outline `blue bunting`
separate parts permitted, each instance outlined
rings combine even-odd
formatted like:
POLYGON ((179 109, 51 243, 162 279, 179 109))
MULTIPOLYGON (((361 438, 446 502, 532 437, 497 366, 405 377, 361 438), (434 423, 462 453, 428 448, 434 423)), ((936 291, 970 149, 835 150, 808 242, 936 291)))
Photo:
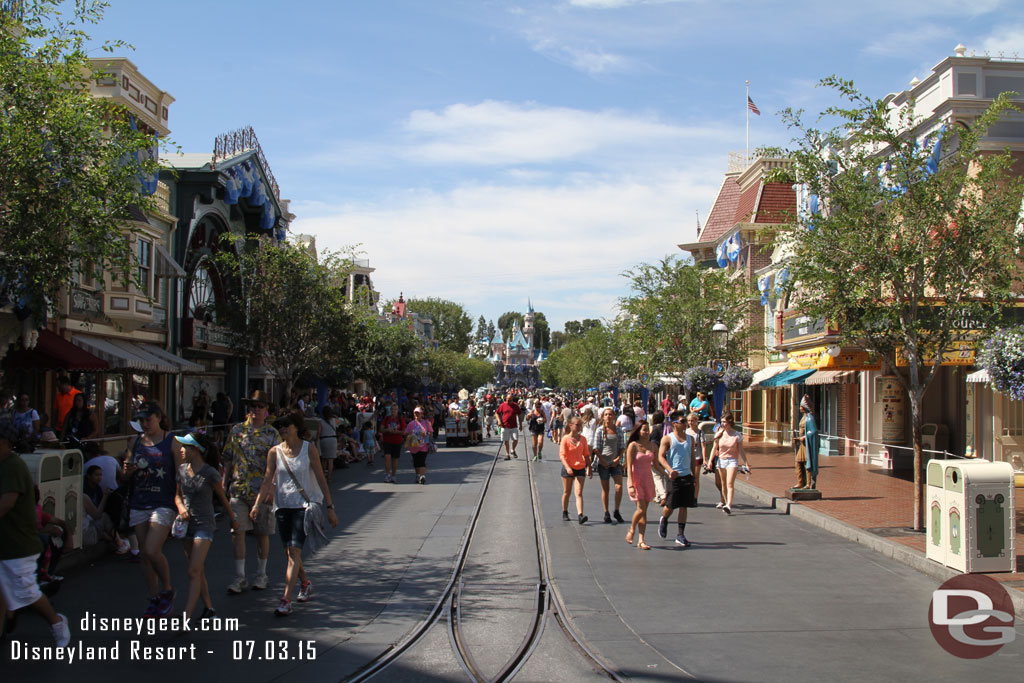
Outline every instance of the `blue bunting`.
POLYGON ((929 177, 938 171, 940 161, 942 154, 942 137, 945 131, 945 125, 943 124, 938 131, 933 148, 925 167, 925 178, 929 177))
POLYGON ((776 274, 775 283, 775 291, 778 296, 782 296, 784 293, 786 284, 789 278, 789 273, 788 268, 784 268, 776 274))
POLYGON ((726 251, 729 261, 736 262, 740 253, 741 247, 741 239, 739 233, 735 233, 728 241, 726 251))
POLYGON ((241 183, 235 168, 228 169, 225 190, 225 195, 224 200, 227 205, 237 205, 241 190, 241 183))
POLYGON ((726 254, 726 244, 723 242, 716 247, 716 260, 718 265, 723 268, 727 267, 729 263, 728 258, 726 254))
POLYGON ((771 287, 771 282, 772 278, 771 275, 767 275, 758 279, 758 288, 761 293, 761 305, 769 305, 769 294, 771 287))
POLYGON ((263 205, 263 210, 260 222, 260 228, 264 230, 268 230, 272 229, 276 221, 276 215, 271 202, 265 201, 263 205))

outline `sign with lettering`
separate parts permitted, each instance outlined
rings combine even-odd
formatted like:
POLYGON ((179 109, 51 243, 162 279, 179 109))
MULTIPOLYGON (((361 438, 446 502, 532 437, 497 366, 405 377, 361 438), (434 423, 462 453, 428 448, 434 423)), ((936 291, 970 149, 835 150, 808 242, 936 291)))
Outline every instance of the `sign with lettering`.
POLYGON ((77 288, 73 288, 70 297, 70 306, 72 314, 90 318, 103 318, 103 297, 102 293, 77 288))

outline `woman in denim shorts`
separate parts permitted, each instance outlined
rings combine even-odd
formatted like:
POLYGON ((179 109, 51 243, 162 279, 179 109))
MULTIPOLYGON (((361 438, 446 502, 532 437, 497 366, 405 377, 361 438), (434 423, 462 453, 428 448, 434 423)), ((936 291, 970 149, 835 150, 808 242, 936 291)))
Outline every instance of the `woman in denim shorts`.
POLYGON ((176 503, 180 519, 188 523, 184 541, 184 551, 188 560, 189 590, 184 615, 190 616, 201 596, 204 604, 203 619, 215 616, 205 574, 205 561, 211 545, 216 527, 212 496, 216 494, 223 507, 229 514, 232 531, 238 532, 240 524, 230 506, 224 491, 219 467, 220 461, 218 449, 214 442, 203 433, 191 433, 183 437, 175 437, 175 442, 180 448, 182 464, 178 468, 176 503))

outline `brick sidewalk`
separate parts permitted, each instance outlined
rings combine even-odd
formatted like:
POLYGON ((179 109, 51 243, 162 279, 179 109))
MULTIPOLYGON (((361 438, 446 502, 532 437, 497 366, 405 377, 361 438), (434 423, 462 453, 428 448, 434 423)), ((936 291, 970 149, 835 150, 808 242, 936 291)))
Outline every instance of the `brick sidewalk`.
MULTIPOLYGON (((824 497, 819 501, 806 501, 799 504, 830 516, 838 520, 900 543, 925 554, 925 534, 911 531, 913 524, 913 482, 879 468, 860 464, 856 458, 841 456, 822 456, 820 460, 817 484, 824 497)), ((794 454, 791 448, 757 441, 745 443, 745 449, 752 469, 749 484, 778 497, 785 497, 788 489, 795 484, 794 454)), ((1024 490, 1018 490, 1016 499, 1017 521, 1016 534, 1017 572, 989 574, 994 579, 1024 586, 1024 526, 1024 490)))

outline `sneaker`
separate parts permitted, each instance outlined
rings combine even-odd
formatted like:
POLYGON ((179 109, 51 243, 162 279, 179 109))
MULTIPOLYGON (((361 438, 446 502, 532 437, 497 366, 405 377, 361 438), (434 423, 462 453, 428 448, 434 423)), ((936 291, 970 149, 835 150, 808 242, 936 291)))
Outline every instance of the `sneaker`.
POLYGON ((144 617, 154 617, 158 616, 158 608, 160 600, 159 596, 154 596, 150 598, 149 604, 144 612, 144 617))
POLYGON ((624 523, 624 520, 621 515, 619 511, 620 510, 615 509, 613 513, 613 516, 617 523, 624 523))
POLYGON ((685 535, 679 534, 675 539, 675 544, 679 545, 683 547, 690 547, 691 543, 686 539, 685 535))
POLYGON ((727 505, 726 505, 721 508, 727 513, 725 514, 731 514, 731 508, 727 505))
POLYGON ((301 584, 298 593, 296 600, 302 603, 308 602, 312 592, 312 586, 311 581, 307 580, 305 583, 301 584))
POLYGON ((258 574, 254 577, 254 581, 252 587, 255 590, 263 590, 267 588, 269 583, 269 579, 268 575, 264 573, 265 574, 258 574))
POLYGON ((668 518, 663 516, 662 515, 659 522, 658 531, 659 537, 663 539, 667 538, 668 518))
POLYGON ((420 484, 425 485, 426 483, 426 479, 425 475, 420 475, 417 480, 417 483, 420 484))
POLYGON ((612 523, 612 518, 610 514, 606 511, 604 514, 604 523, 608 524, 612 523))
POLYGON ((386 474, 385 479, 385 483, 393 483, 393 479, 391 475, 390 474, 386 474))
POLYGON ((67 619, 64 615, 58 614, 60 621, 50 627, 57 647, 59 648, 63 648, 67 647, 70 641, 70 631, 67 619))
POLYGON ((509 461, 507 460, 511 460, 511 456, 507 454, 504 460, 509 461))
POLYGON ((562 520, 565 521, 569 521, 570 519, 568 511, 563 511, 562 514, 562 520))
POLYGON ((159 594, 158 599, 157 616, 165 616, 170 613, 173 607, 175 593, 173 589, 163 591, 159 594))
POLYGON ((121 539, 121 541, 116 552, 117 555, 125 555, 130 551, 131 547, 129 542, 125 539, 121 539))
POLYGON ((248 584, 246 578, 243 576, 239 576, 231 583, 227 587, 228 594, 240 594, 248 588, 248 584))
POLYGON ((538 461, 542 460, 542 454, 540 453, 537 454, 537 459, 538 461))
POLYGON ((283 617, 292 614, 293 609, 291 601, 282 597, 279 604, 274 611, 275 616, 283 617))
POLYGON ((588 521, 588 517, 585 515, 580 515, 578 522, 581 525, 585 524, 588 521))
POLYGON ((517 451, 514 450, 512 456, 514 458, 518 459, 518 455, 517 451))
POLYGON ((720 502, 716 505, 716 509, 723 509, 725 506, 725 504, 721 502, 720 502))
POLYGON ((210 619, 216 617, 216 611, 211 607, 205 607, 201 615, 200 620, 206 619, 210 619))

